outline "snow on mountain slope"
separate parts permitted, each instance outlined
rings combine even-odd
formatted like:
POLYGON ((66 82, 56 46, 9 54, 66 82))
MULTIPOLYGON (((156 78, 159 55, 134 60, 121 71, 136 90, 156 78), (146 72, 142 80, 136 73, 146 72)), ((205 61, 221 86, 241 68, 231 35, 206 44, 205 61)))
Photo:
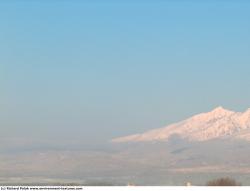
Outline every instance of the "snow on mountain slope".
POLYGON ((152 130, 146 132, 141 134, 137 134, 113 139, 112 142, 132 142, 155 141, 165 141, 169 139, 172 135, 177 135, 181 138, 187 139, 191 141, 204 141, 217 138, 232 138, 250 140, 250 109, 243 113, 239 112, 230 111, 225 109, 221 107, 217 107, 217 108, 209 112, 196 115, 186 120, 182 121, 178 123, 172 124, 166 127, 152 130))

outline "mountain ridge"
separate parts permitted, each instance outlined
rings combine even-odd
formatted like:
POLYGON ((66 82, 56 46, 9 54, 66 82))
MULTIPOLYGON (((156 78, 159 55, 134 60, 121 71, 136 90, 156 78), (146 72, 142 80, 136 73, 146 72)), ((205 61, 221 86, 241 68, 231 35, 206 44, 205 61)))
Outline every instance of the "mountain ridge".
POLYGON ((140 134, 135 134, 123 137, 115 138, 111 140, 114 143, 137 142, 160 141, 167 141, 172 136, 176 135, 182 138, 186 139, 190 141, 205 141, 218 138, 229 138, 250 140, 250 108, 243 112, 235 112, 230 110, 224 109, 221 105, 210 111, 205 113, 201 113, 193 116, 185 120, 175 123, 169 125, 162 128, 153 129, 140 134))

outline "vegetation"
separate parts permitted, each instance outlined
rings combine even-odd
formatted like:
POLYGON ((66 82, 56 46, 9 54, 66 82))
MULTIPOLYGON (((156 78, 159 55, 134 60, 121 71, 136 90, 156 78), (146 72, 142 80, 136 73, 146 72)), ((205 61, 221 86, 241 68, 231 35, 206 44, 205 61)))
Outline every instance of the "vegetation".
POLYGON ((227 178, 221 178, 217 179, 207 182, 207 184, 205 185, 210 186, 241 186, 241 183, 236 182, 234 179, 226 177, 227 178))

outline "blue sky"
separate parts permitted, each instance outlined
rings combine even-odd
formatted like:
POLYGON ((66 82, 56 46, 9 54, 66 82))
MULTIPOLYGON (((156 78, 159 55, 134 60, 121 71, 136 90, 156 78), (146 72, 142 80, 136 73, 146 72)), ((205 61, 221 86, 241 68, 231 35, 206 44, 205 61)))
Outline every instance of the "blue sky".
POLYGON ((249 23, 250 15, 250 3, 246 1, 139 1, 26 1, 6 1, 0 1, 0 49, 1 91, 0 100, 1 108, 0 133, 2 137, 43 140, 55 139, 58 144, 73 140, 82 144, 90 145, 106 141, 116 136, 131 134, 163 126, 167 124, 181 120, 194 114, 210 110, 219 105, 232 110, 243 111, 250 106, 250 27, 249 23))

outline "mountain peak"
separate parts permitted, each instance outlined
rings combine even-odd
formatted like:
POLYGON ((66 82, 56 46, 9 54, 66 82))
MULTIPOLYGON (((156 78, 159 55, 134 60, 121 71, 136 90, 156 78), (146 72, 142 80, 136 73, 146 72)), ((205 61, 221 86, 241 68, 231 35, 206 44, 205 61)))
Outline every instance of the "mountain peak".
POLYGON ((217 107, 211 111, 215 112, 221 112, 230 111, 226 109, 221 106, 219 106, 217 107))
POLYGON ((221 106, 216 107, 213 111, 225 111, 227 109, 225 109, 221 106))
POLYGON ((219 106, 217 107, 210 112, 208 113, 211 113, 215 115, 223 115, 232 114, 235 112, 226 109, 221 106, 219 106))

